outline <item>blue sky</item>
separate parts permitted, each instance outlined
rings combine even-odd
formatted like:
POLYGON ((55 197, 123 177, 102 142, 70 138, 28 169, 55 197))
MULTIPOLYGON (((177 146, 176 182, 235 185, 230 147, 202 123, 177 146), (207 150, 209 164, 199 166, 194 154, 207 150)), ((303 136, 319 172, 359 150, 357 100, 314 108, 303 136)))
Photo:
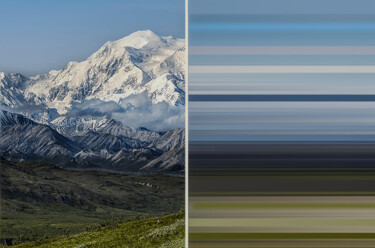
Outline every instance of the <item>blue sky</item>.
POLYGON ((279 13, 286 14, 375 14, 375 1, 371 0, 229 0, 189 0, 189 14, 281 14, 279 13))
POLYGON ((100 48, 106 41, 118 39, 138 30, 149 29, 160 35, 166 36, 171 35, 182 39, 185 34, 185 0, 179 0, 66 0, 62 1, 52 0, 0 0, 0 28, 1 32, 0 45, 0 71, 9 72, 19 72, 25 75, 30 76, 47 72, 52 69, 60 69, 70 61, 81 61, 100 48))

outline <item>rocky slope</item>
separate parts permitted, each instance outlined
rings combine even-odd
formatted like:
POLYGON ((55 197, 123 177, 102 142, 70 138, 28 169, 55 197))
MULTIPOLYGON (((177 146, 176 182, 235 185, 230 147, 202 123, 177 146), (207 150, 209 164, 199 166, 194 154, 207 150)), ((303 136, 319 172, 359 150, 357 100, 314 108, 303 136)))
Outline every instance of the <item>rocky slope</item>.
POLYGON ((167 152, 184 147, 184 130, 179 128, 183 126, 185 94, 185 53, 184 40, 171 37, 161 37, 150 31, 138 31, 120 40, 108 42, 83 62, 69 62, 65 68, 29 78, 16 74, 0 73, 1 138, 0 143, 1 156, 14 161, 24 160, 46 161, 66 167, 97 167, 128 171, 149 170, 161 172, 170 171, 182 171, 180 165, 172 166, 163 166, 156 170, 154 166, 145 166, 167 152))
POLYGON ((48 162, 67 168, 101 168, 120 171, 137 172, 152 172, 165 173, 170 172, 183 173, 183 160, 179 160, 180 163, 173 162, 167 166, 158 167, 152 166, 145 166, 155 160, 158 161, 176 148, 183 149, 184 145, 184 131, 180 129, 169 131, 165 133, 159 133, 143 129, 131 129, 130 133, 128 128, 122 127, 121 123, 111 120, 103 121, 101 125, 78 127, 71 127, 78 132, 66 132, 71 135, 64 135, 45 124, 40 124, 33 121, 24 116, 2 110, 4 111, 0 111, 1 127, 0 152, 3 157, 12 161, 25 161, 23 160, 48 162), (117 129, 109 128, 112 125, 116 125, 117 129), (148 137, 156 137, 154 140, 148 137))

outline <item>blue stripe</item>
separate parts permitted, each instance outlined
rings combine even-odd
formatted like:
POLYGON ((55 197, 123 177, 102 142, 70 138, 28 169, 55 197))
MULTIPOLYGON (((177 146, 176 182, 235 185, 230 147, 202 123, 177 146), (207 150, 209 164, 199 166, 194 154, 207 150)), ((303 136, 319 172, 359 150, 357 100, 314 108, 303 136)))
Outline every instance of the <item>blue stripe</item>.
POLYGON ((364 32, 362 31, 369 32, 375 31, 375 23, 310 23, 312 24, 304 23, 200 23, 198 24, 190 24, 189 30, 194 31, 253 31, 258 32, 283 31, 290 32, 288 31, 319 32, 324 31, 337 32, 346 31, 355 32, 357 31, 364 32))

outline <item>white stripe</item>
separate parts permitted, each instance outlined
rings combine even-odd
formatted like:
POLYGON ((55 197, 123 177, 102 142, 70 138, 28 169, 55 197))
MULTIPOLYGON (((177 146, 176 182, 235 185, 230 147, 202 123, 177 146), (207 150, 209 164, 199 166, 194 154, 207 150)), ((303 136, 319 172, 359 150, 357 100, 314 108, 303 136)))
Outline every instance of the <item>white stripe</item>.
POLYGON ((218 74, 227 73, 375 73, 375 66, 189 66, 189 73, 214 73, 218 74))

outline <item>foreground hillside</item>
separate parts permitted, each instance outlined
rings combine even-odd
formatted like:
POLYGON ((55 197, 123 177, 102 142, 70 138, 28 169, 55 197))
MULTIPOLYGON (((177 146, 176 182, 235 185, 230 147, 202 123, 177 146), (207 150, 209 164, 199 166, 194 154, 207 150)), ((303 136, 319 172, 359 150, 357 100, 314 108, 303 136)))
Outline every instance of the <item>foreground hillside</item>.
POLYGON ((13 246, 19 248, 27 248, 32 247, 47 248, 58 247, 63 248, 86 247, 132 247, 151 247, 176 248, 185 247, 185 229, 184 212, 179 213, 158 218, 156 218, 141 220, 136 220, 120 223, 116 223, 99 228, 97 230, 87 231, 76 235, 62 236, 42 242, 31 242, 13 246))
POLYGON ((28 162, 18 163, 2 160, 0 173, 1 189, 1 218, 0 227, 1 231, 0 238, 10 244, 53 237, 61 235, 81 233, 88 225, 102 223, 106 221, 143 216, 154 217, 178 212, 184 205, 184 178, 160 175, 125 175, 92 171, 70 171, 49 164, 28 162))

